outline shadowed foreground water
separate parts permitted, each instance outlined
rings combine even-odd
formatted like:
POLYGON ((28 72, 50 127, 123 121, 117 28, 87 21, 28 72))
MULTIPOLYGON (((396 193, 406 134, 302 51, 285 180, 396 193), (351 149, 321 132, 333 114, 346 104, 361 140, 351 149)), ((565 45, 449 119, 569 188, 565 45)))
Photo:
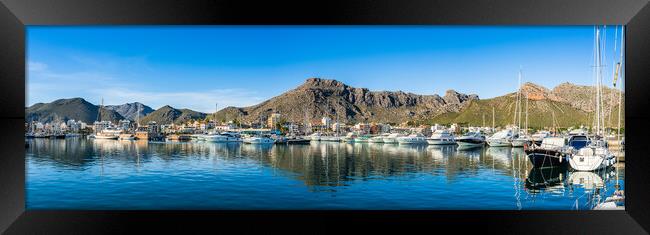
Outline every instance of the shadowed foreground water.
POLYGON ((533 169, 521 148, 480 148, 460 151, 456 146, 437 147, 424 145, 414 146, 375 144, 313 143, 306 145, 272 145, 264 146, 235 143, 175 142, 157 143, 142 141, 93 140, 80 138, 62 140, 32 139, 26 151, 26 205, 28 209, 486 209, 587 210, 593 208, 598 199, 602 200, 613 193, 617 180, 623 188, 624 167, 598 172, 571 172, 564 169, 533 169))

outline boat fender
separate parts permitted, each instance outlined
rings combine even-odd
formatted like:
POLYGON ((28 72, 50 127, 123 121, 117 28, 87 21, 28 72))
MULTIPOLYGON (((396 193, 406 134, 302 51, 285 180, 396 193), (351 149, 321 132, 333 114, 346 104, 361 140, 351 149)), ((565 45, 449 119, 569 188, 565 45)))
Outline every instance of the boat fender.
POLYGON ((528 148, 528 144, 526 143, 525 142, 523 146, 524 150, 527 150, 528 148))

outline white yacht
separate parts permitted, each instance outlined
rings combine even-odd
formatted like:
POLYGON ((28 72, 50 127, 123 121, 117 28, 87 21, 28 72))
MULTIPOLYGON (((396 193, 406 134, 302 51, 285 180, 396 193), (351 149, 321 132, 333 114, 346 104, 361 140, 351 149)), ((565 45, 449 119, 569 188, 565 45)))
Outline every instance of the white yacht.
POLYGON ((478 147, 484 146, 486 141, 484 136, 479 132, 469 132, 464 135, 456 139, 456 142, 459 146, 459 148, 463 148, 478 147))
POLYGON ((576 154, 572 155, 569 159, 569 163, 572 168, 578 171, 592 171, 601 169, 610 166, 614 165, 616 161, 614 154, 609 151, 606 146, 606 142, 602 140, 597 140, 582 148, 578 150, 576 154))
POLYGON ((317 132, 312 134, 308 137, 313 141, 320 141, 321 139, 321 133, 319 132, 317 132))
POLYGON ((427 143, 426 138, 420 133, 416 133, 418 134, 412 134, 407 136, 397 137, 396 139, 399 144, 423 144, 427 143))
POLYGON ((243 139, 243 142, 249 144, 272 144, 276 142, 271 138, 263 136, 252 136, 243 139))
POLYGON ((229 132, 225 132, 223 133, 212 135, 207 135, 203 136, 203 139, 207 142, 238 142, 242 141, 241 137, 240 137, 239 133, 229 132))
POLYGON ((446 130, 436 130, 431 136, 431 137, 426 139, 427 143, 431 145, 451 145, 456 144, 456 142, 453 134, 446 130))
POLYGON ((373 137, 368 140, 369 143, 384 143, 384 138, 388 137, 389 134, 381 134, 383 135, 375 136, 373 137))
POLYGON ((539 131, 537 132, 531 136, 531 139, 534 144, 539 145, 542 143, 543 139, 551 136, 550 132, 548 131, 539 131))
POLYGON ((128 134, 128 133, 126 134, 119 134, 119 140, 135 140, 135 136, 132 134, 128 134))
POLYGON ((512 146, 511 142, 513 138, 513 133, 511 129, 505 129, 507 130, 502 130, 496 133, 490 137, 486 140, 489 146, 494 147, 508 147, 512 146))
POLYGON ((333 142, 339 142, 341 141, 341 137, 339 136, 329 136, 328 141, 333 142))
POLYGON ((514 147, 523 147, 526 145, 530 145, 531 141, 531 138, 525 135, 519 135, 519 137, 515 138, 513 138, 511 142, 513 148, 514 147))
POLYGON ((343 142, 350 143, 354 143, 357 137, 358 136, 354 133, 352 132, 348 132, 350 133, 347 133, 345 137, 341 138, 342 143, 343 142))
POLYGON ((404 136, 398 133, 392 133, 385 137, 383 139, 383 143, 389 144, 393 144, 398 143, 397 140, 397 138, 404 136))
POLYGON ((121 130, 115 129, 107 128, 98 133, 93 137, 96 139, 112 139, 116 140, 122 132, 121 130))

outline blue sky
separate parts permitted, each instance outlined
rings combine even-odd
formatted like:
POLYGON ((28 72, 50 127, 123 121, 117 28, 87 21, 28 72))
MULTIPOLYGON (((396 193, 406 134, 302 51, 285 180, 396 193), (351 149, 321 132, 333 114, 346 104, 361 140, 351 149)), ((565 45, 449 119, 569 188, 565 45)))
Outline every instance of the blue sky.
MULTIPOLYGON (((523 68, 523 79, 550 88, 564 82, 589 85, 594 83, 592 72, 594 31, 592 26, 517 27, 511 26, 236 26, 164 26, 148 27, 120 26, 28 26, 27 31, 27 105, 63 98, 81 97, 98 105, 103 96, 106 105, 139 101, 155 109, 167 104, 179 108, 187 108, 212 113, 217 102, 220 107, 253 105, 300 85, 308 77, 319 77, 338 80, 350 85, 375 90, 399 90, 421 94, 442 94, 449 89, 486 98, 498 96, 516 90, 519 67, 523 68)), ((614 26, 607 28, 605 82, 611 84, 611 71, 614 52, 614 26)))

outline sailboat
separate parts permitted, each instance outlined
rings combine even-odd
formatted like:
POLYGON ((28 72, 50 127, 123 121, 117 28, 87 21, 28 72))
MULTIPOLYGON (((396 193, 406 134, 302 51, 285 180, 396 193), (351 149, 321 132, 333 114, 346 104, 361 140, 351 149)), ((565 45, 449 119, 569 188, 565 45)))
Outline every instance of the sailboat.
MULTIPOLYGON (((518 136, 512 140, 512 146, 515 147, 524 147, 530 145, 531 141, 531 138, 529 137, 527 132, 528 128, 528 94, 526 94, 526 117, 525 115, 526 122, 525 129, 523 133, 522 132, 520 127, 521 125, 521 105, 518 105, 519 110, 518 113, 518 117, 517 134, 518 136)), ((521 71, 520 69, 519 76, 519 80, 521 84, 521 71)), ((522 95, 518 95, 518 101, 516 102, 520 103, 519 99, 522 95)), ((521 85, 519 90, 521 91, 521 85)))
POLYGON ((601 40, 601 34, 600 27, 596 25, 595 32, 595 63, 594 70, 596 81, 595 116, 595 138, 585 147, 578 150, 576 154, 572 155, 569 159, 570 166, 577 171, 592 171, 604 168, 613 165, 615 162, 615 157, 608 149, 606 141, 602 138, 604 134, 604 113, 602 107, 602 63, 601 65, 602 56, 601 49, 602 51, 601 40))
MULTIPOLYGON (((107 127, 107 128, 101 130, 99 133, 95 134, 94 138, 97 139, 109 139, 116 140, 122 132, 122 131, 111 127, 107 127)), ((103 97, 101 103, 101 104, 98 110, 98 118, 102 123, 101 116, 101 112, 104 107, 103 102, 103 97)))

